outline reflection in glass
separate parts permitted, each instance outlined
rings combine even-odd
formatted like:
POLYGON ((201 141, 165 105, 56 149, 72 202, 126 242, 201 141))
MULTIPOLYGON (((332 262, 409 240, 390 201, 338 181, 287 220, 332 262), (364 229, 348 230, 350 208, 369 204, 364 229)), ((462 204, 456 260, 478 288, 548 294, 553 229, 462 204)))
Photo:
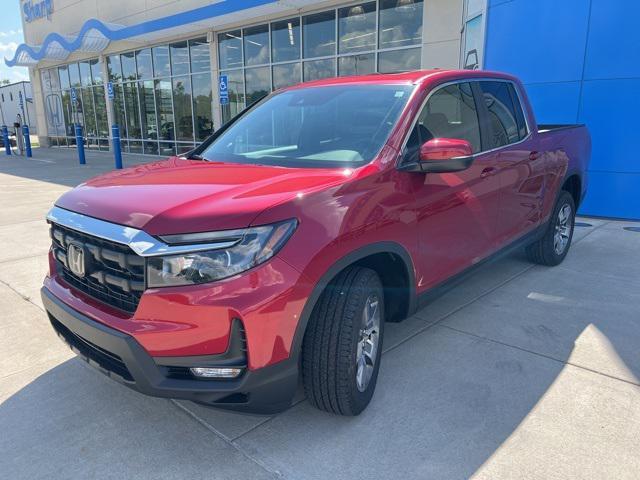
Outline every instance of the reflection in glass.
POLYGON ((119 126, 121 138, 128 138, 126 121, 125 118, 125 114, 123 96, 123 89, 122 85, 114 85, 114 96, 113 103, 114 107, 115 123, 119 126))
POLYGON ((105 138, 109 136, 106 105, 104 87, 100 86, 93 88, 94 98, 94 102, 96 114, 97 128, 97 136, 105 138))
POLYGON ((335 54, 335 11, 331 11, 314 14, 303 17, 303 48, 304 58, 327 56, 335 54))
POLYGON ((259 65, 269 63, 269 28, 267 24, 244 29, 243 35, 244 47, 244 62, 246 66, 259 65))
POLYGON ((130 141, 129 144, 129 152, 132 153, 143 153, 142 145, 142 141, 130 141))
POLYGON ((80 61, 79 64, 80 74, 80 78, 82 86, 88 86, 92 84, 91 77, 91 70, 88 61, 80 61))
POLYGON ((151 155, 158 155, 158 142, 156 141, 145 141, 144 143, 143 141, 144 154, 151 155))
POLYGON ((128 52, 120 55, 122 70, 123 80, 136 80, 136 72, 135 57, 134 52, 128 52))
POLYGON ((129 138, 141 138, 140 120, 138 104, 136 83, 124 83, 123 86, 124 98, 124 102, 126 110, 127 130, 127 134, 129 138))
POLYGON ((423 0, 380 0, 379 29, 379 44, 380 48, 393 48, 408 45, 416 45, 421 43, 422 35, 423 9, 423 0))
POLYGON ((186 41, 182 42, 176 43, 170 45, 171 59, 172 75, 181 75, 189 73, 189 60, 188 45, 186 41))
POLYGON ((66 129, 66 136, 74 136, 74 129, 73 125, 74 121, 73 116, 73 112, 70 97, 70 90, 66 90, 61 92, 62 102, 62 106, 64 121, 66 129))
POLYGON ((222 106, 223 123, 227 122, 244 108, 244 79, 242 70, 233 70, 219 73, 227 75, 228 79, 229 104, 222 106))
POLYGON ((101 65, 98 59, 93 59, 89 61, 92 79, 93 79, 93 84, 96 85, 102 84, 102 72, 101 65))
POLYGON ((212 102, 212 94, 211 77, 208 72, 203 74, 192 75, 193 103, 195 126, 195 137, 196 141, 203 141, 213 133, 212 102))
POLYGON ((335 76, 335 59, 327 59, 312 61, 306 61, 303 68, 304 78, 304 82, 315 80, 332 77, 335 76))
POLYGON ((301 82, 301 66, 299 62, 279 65, 273 65, 273 90, 297 84, 301 82))
POLYGON ((151 53, 151 49, 147 48, 136 52, 136 58, 138 78, 141 79, 148 79, 152 78, 153 74, 152 61, 151 53))
POLYGON ((143 82, 138 82, 138 88, 142 125, 142 138, 147 139, 158 139, 156 113, 154 95, 154 83, 151 79, 143 82))
POLYGON ((162 140, 175 140, 174 125, 174 119, 172 105, 172 85, 170 80, 155 80, 155 88, 156 104, 159 126, 159 138, 162 140))
POLYGON ((67 65, 58 67, 59 80, 60 86, 62 90, 70 88, 69 74, 67 65))
POLYGON ((372 53, 341 57, 338 58, 338 75, 341 76, 369 74, 375 72, 375 55, 372 53))
POLYGON ((380 52, 378 56, 378 71, 381 73, 390 73, 414 70, 418 70, 420 67, 420 61, 421 49, 419 48, 396 50, 398 51, 392 51, 380 52))
POLYGON ((250 105, 265 96, 270 92, 270 74, 269 67, 261 67, 257 68, 245 69, 246 93, 246 104, 250 105))
MULTIPOLYGON (((97 137, 96 125, 96 121, 93 100, 92 92, 90 88, 84 88, 81 90, 82 96, 82 104, 84 116, 84 128, 85 136, 90 137, 97 137)), ((77 91, 78 95, 80 94, 80 91, 77 91)))
POLYGON ((375 49, 376 9, 376 2, 371 2, 367 3, 338 9, 339 47, 339 53, 347 53, 371 50, 375 49))
POLYGON ((200 38, 202 39, 190 40, 189 42, 191 65, 191 73, 200 72, 208 72, 210 69, 210 56, 209 45, 206 40, 206 38, 200 38))
POLYGON ((160 142, 159 147, 159 154, 162 156, 167 156, 174 155, 175 153, 175 144, 171 142, 160 142))
POLYGON ((271 24, 272 59, 272 63, 285 61, 296 60, 300 58, 300 22, 299 18, 293 18, 291 19, 275 22, 271 24))
POLYGON ((111 55, 106 58, 107 62, 107 66, 109 78, 110 81, 115 82, 119 82, 122 78, 122 72, 120 62, 120 55, 111 55))
POLYGON ((70 79, 70 83, 72 87, 78 87, 81 85, 80 80, 80 76, 77 63, 73 63, 68 65, 69 75, 70 79))
POLYGON ((474 70, 480 68, 480 51, 482 40, 481 34, 482 30, 482 16, 479 16, 467 22, 465 28, 465 44, 464 67, 466 69, 470 69, 474 70))
POLYGON ((218 35, 219 53, 219 65, 221 69, 237 67, 242 66, 242 43, 240 30, 223 33, 218 35))
POLYGON ((153 57, 154 77, 170 76, 169 48, 170 47, 166 46, 159 46, 152 49, 153 53, 153 57))
POLYGON ((189 76, 173 78, 173 102, 176 125, 176 139, 179 141, 193 141, 193 130, 192 107, 191 84, 189 76))

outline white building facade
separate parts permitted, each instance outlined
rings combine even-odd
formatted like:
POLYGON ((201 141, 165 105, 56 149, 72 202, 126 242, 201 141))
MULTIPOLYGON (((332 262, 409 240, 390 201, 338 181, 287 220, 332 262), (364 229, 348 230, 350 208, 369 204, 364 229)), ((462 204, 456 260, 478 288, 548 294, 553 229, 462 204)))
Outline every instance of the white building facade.
POLYGON ((88 148, 110 149, 110 125, 119 124, 123 152, 165 155, 187 151, 248 105, 275 89, 309 80, 336 76, 435 68, 479 68, 482 64, 486 0, 374 0, 362 2, 295 0, 280 1, 258 0, 212 2, 203 0, 162 1, 158 0, 48 0, 40 2, 21 0, 25 41, 6 65, 28 65, 32 81, 36 123, 41 145, 68 147, 75 145, 74 125, 81 124, 88 148), (227 79, 228 99, 219 96, 219 79, 227 79), (28 16, 23 4, 31 4, 28 16))
POLYGON ((36 133, 36 117, 31 86, 30 82, 24 81, 13 83, 12 84, 0 85, 0 125, 6 125, 11 129, 14 123, 25 124, 29 126, 31 133, 36 133))

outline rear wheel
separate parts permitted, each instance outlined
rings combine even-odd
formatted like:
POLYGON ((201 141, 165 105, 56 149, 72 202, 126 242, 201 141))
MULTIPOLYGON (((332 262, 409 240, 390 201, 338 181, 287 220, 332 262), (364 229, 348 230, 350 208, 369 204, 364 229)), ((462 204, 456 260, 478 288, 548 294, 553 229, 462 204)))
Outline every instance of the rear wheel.
POLYGON ((382 284, 376 272, 365 267, 351 266, 340 273, 324 291, 314 309, 303 341, 302 358, 303 383, 308 401, 319 409, 342 415, 359 415, 371 400, 376 384, 380 361, 384 323, 384 300, 382 284))
POLYGON ((569 192, 562 191, 558 199, 544 236, 532 244, 528 246, 526 250, 528 257, 531 261, 542 265, 553 266, 560 264, 566 256, 570 247, 573 234, 575 219, 575 204, 573 198, 569 192))

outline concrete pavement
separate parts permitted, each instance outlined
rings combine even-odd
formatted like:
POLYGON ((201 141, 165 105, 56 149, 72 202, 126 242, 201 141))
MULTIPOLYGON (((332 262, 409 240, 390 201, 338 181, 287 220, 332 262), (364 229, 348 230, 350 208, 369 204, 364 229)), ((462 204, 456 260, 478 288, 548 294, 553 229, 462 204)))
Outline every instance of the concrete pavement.
MULTIPOLYGON (((405 322, 388 325, 377 391, 369 408, 358 418, 341 418, 312 409, 300 394, 291 410, 273 417, 246 416, 201 407, 191 403, 145 397, 116 384, 76 359, 53 334, 40 304, 38 291, 47 266, 48 234, 44 216, 54 200, 68 188, 114 165, 109 154, 87 153, 88 166, 79 167, 73 150, 36 149, 34 160, 0 157, 0 370, 0 471, 3 478, 278 478, 297 479, 470 478, 638 478, 640 464, 640 234, 622 230, 633 223, 582 218, 592 226, 577 228, 573 248, 563 265, 552 269, 531 265, 519 253, 488 266, 405 322)), ((124 157, 127 165, 150 161, 150 157, 124 157)))

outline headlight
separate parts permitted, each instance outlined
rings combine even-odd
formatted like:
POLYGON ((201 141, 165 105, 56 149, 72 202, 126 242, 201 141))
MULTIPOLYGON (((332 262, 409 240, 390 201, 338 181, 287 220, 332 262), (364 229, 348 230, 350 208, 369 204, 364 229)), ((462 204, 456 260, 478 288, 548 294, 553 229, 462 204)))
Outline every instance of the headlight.
POLYGON ((147 283, 149 287, 157 287, 187 285, 210 282, 226 278, 247 270, 271 258, 285 243, 297 227, 297 221, 293 219, 275 224, 230 231, 162 236, 162 240, 169 244, 192 245, 193 251, 178 255, 151 257, 147 258, 147 283), (222 247, 200 251, 203 244, 210 245, 220 243, 222 247))

